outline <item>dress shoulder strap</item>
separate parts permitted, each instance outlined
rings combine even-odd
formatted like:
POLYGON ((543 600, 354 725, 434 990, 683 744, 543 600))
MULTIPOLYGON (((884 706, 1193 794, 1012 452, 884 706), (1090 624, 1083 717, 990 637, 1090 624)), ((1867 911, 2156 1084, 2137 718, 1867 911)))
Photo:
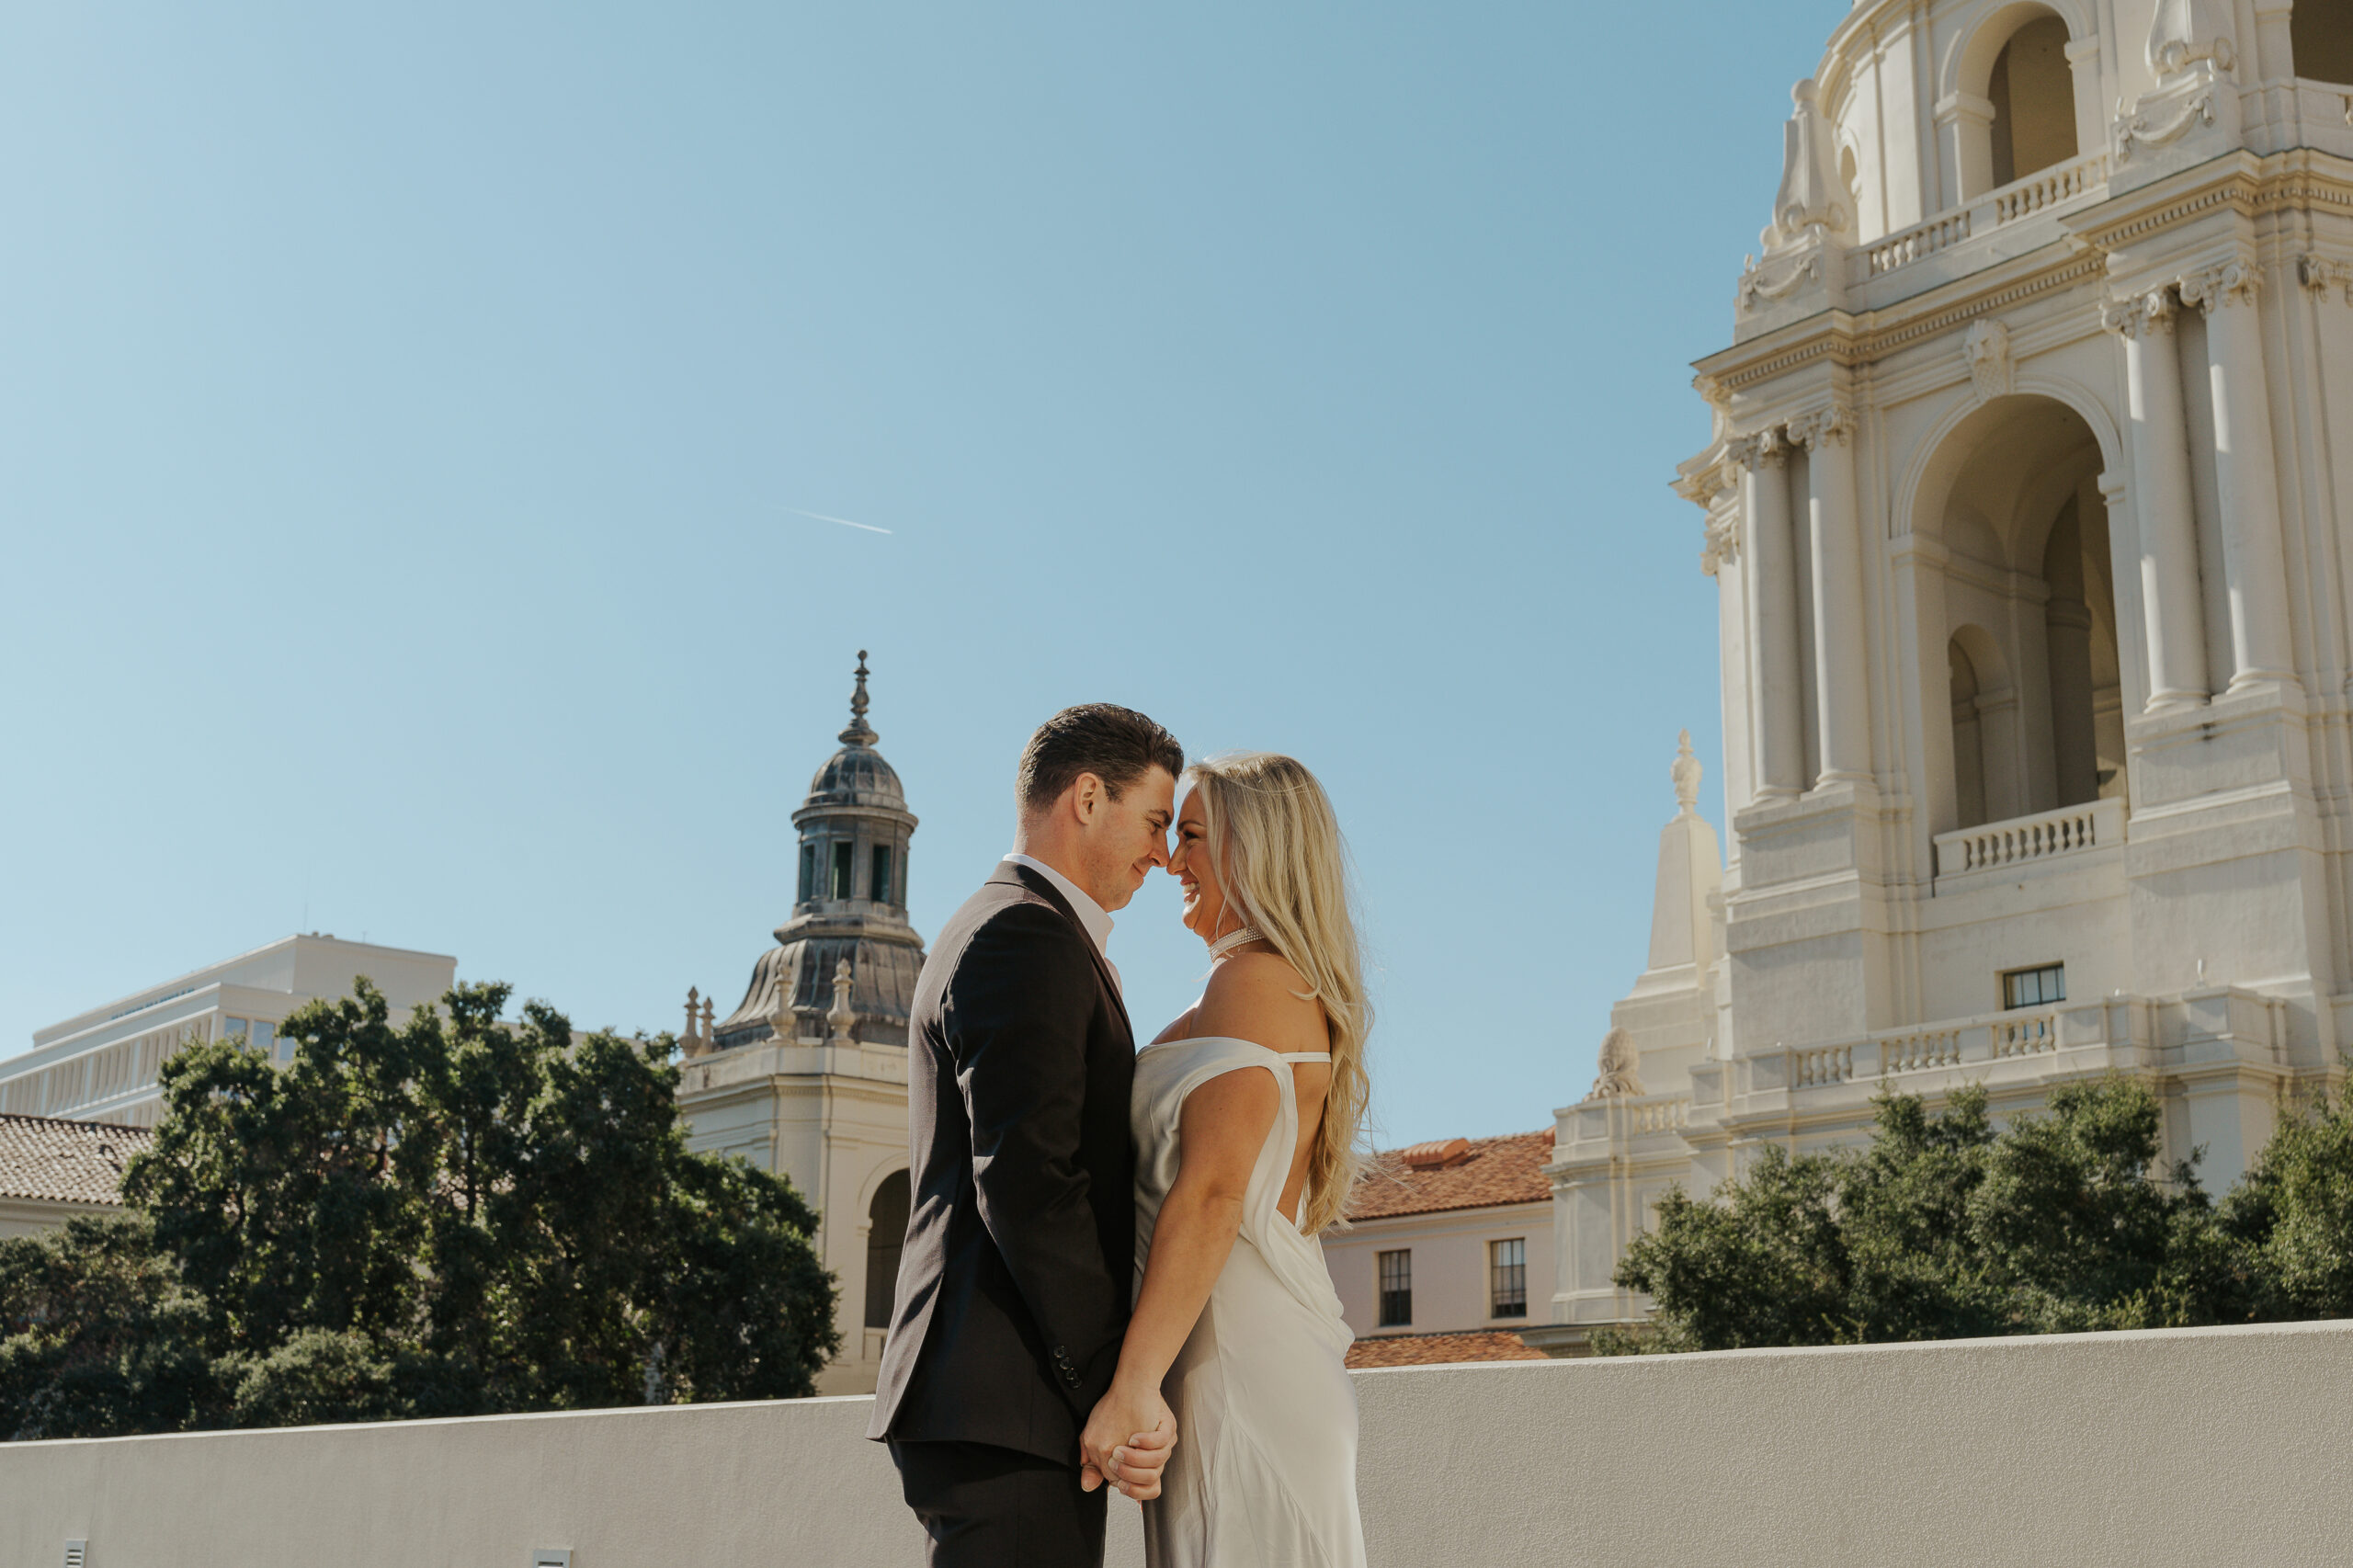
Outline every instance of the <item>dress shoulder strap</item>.
POLYGON ((1279 1053, 1279 1059, 1287 1062, 1328 1062, 1332 1059, 1329 1051, 1279 1053))

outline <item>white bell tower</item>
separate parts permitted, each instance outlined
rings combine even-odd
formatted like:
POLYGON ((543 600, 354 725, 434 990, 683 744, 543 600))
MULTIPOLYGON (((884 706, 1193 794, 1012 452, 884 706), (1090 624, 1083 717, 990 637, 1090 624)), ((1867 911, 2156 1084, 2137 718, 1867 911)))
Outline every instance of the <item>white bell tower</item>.
POLYGON ((1702 563, 1719 592, 1729 853, 1703 1039, 1642 1043, 1638 1096, 1603 1095, 1562 1113, 1555 1209, 1596 1235, 1563 1235, 1555 1318, 1567 1326, 1623 1315, 1608 1268, 1669 1178, 1702 1192, 1762 1142, 1798 1146, 1859 1137, 1881 1088, 1928 1095, 1983 1082, 2001 1114, 2032 1107, 2058 1082, 2121 1072, 2152 1084, 2164 1103, 2168 1158, 2202 1149, 2209 1188, 2226 1187, 2262 1145, 2282 1098, 2341 1081, 2353 1016, 2353 4, 2344 0, 1861 0, 1839 20, 1815 77, 1797 85, 1771 221, 1738 283, 1733 346, 1698 365, 1714 433, 1677 484, 1706 515, 1702 563), (1591 1199, 1608 1171, 1645 1173, 1601 1213, 1591 1199))

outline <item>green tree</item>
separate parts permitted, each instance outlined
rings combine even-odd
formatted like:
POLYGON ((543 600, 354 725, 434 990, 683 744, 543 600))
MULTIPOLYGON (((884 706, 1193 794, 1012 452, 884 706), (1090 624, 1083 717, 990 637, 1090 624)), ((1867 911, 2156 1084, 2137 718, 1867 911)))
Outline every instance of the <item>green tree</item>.
POLYGON ((199 1424, 222 1398, 207 1332, 209 1311, 156 1246, 145 1217, 134 1214, 74 1218, 56 1231, 0 1242, 0 1431, 12 1440, 178 1430, 199 1424))
POLYGON ((1655 1317, 1644 1330, 1597 1341, 1603 1351, 1857 1343, 2213 1322, 2237 1317, 2245 1273, 2189 1165, 2158 1172, 2159 1110, 2145 1085, 2115 1079, 2058 1088, 2045 1109, 1995 1133, 1982 1088, 1963 1089, 1936 1116, 1916 1096, 1882 1096, 1869 1147, 1790 1155, 1775 1147, 1705 1203, 1675 1190, 1659 1205, 1657 1225, 1630 1246, 1615 1278, 1653 1297, 1655 1317))
POLYGON ((599 1406, 654 1399, 702 1400, 803 1396, 835 1347, 834 1286, 810 1245, 816 1219, 783 1177, 688 1151, 676 1108, 673 1042, 574 1033, 564 1017, 537 1003, 504 1024, 505 986, 462 986, 400 1022, 364 980, 347 1000, 306 1006, 283 1026, 293 1059, 281 1068, 232 1039, 190 1047, 163 1069, 165 1111, 154 1143, 125 1175, 132 1219, 0 1248, 0 1393, 11 1430, 120 1431, 599 1406), (61 1392, 75 1378, 109 1393, 76 1403, 61 1392))
POLYGON ((2231 1279, 2245 1299, 2247 1315, 2265 1320, 2353 1317, 2353 1098, 2323 1099, 2301 1114, 2284 1117, 2253 1168, 2221 1205, 2221 1226, 2236 1248, 2231 1279))

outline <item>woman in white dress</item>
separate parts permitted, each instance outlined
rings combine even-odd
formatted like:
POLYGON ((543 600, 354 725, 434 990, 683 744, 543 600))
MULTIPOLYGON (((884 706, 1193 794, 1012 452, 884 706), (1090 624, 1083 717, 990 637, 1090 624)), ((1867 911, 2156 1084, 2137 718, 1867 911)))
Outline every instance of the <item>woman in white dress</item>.
POLYGON ((1132 1436, 1153 1428, 1158 1392, 1176 1416, 1177 1444, 1162 1476, 1162 1495, 1143 1507, 1149 1568, 1360 1568, 1365 1559, 1356 1496, 1357 1407, 1344 1357, 1351 1340, 1315 1234, 1339 1218, 1358 1164, 1355 1147, 1368 1093, 1362 1050, 1370 1025, 1336 819, 1321 786, 1299 762, 1273 754, 1242 754, 1195 764, 1179 783, 1177 842, 1169 867, 1184 884, 1184 923, 1208 943, 1212 967, 1202 998, 1139 1053, 1131 1108, 1137 1147, 1138 1296, 1111 1389, 1090 1419, 1081 1445, 1098 1466, 1132 1436))

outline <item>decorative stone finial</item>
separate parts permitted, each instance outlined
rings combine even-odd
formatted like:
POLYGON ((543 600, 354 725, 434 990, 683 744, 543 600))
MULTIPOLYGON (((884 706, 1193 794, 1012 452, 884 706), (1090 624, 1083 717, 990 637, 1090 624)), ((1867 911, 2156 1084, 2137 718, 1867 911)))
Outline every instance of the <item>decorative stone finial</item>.
POLYGON ((706 997, 702 1004, 702 1018, 701 1036, 707 1047, 714 1043, 715 1006, 712 999, 706 997))
POLYGON ((845 745, 870 747, 879 740, 879 735, 867 722, 866 716, 870 703, 867 688, 868 672, 866 665, 867 652, 860 649, 855 676, 856 683, 851 703, 852 722, 837 737, 845 745))
POLYGON ((833 979, 833 1006, 826 1017, 830 1029, 829 1043, 841 1045, 855 1044, 853 1031, 858 1017, 852 1006, 853 980, 851 965, 847 957, 837 960, 833 979))
POLYGON ((1636 1073, 1637 1054, 1630 1035, 1623 1028, 1614 1028, 1608 1032, 1600 1047, 1597 1076, 1586 1099, 1644 1095, 1646 1091, 1636 1073))
POLYGON ((685 1004, 686 1019, 685 1029, 680 1040, 680 1047, 685 1056, 690 1059, 705 1053, 710 1049, 710 1041, 707 1030, 699 1033, 698 1023, 699 996, 699 988, 690 986, 685 1004))
POLYGON ((1677 756, 1669 770, 1682 815, 1691 814, 1696 807, 1702 769, 1692 750, 1688 728, 1680 731, 1677 756))

